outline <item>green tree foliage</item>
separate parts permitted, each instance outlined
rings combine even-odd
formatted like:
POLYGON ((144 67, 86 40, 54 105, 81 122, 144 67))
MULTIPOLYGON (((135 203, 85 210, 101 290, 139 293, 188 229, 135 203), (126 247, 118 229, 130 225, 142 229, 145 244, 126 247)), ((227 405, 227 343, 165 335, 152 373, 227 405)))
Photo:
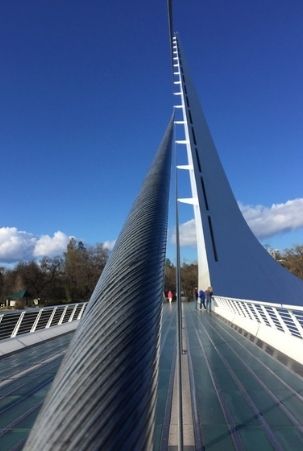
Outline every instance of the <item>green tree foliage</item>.
POLYGON ((64 261, 63 257, 55 257, 53 258, 45 257, 41 260, 40 264, 43 280, 43 288, 41 292, 39 297, 44 300, 46 300, 48 304, 54 304, 58 300, 65 299, 65 280, 64 265, 64 261))
POLYGON ((63 257, 45 257, 39 262, 32 261, 19 263, 15 268, 11 269, 0 268, 0 299, 3 304, 10 294, 20 290, 27 290, 32 299, 39 298, 43 304, 51 304, 82 301, 88 300, 104 268, 108 258, 108 251, 104 249, 102 244, 98 244, 94 246, 86 247, 83 242, 71 239, 63 257))
POLYGON ((88 299, 97 282, 100 275, 103 270, 109 255, 100 243, 95 246, 86 248, 82 241, 77 242, 75 239, 71 239, 67 247, 67 250, 64 256, 65 289, 67 300, 81 300, 88 299))
POLYGON ((194 290, 197 286, 198 276, 198 268, 197 264, 193 263, 189 264, 183 263, 181 269, 181 288, 184 293, 184 295, 188 297, 189 299, 193 299, 194 297, 194 290))
POLYGON ((5 269, 1 267, 0 268, 0 300, 2 297, 4 288, 5 280, 5 269))
POLYGON ((282 265, 295 275, 300 278, 303 279, 303 245, 298 245, 293 248, 289 249, 287 249, 281 254, 279 259, 278 260, 282 265))
MULTIPOLYGON (((193 263, 189 264, 183 263, 181 267, 181 289, 185 296, 189 297, 191 299, 193 296, 194 290, 197 285, 198 273, 197 264, 193 263)), ((173 263, 168 259, 166 259, 165 266, 165 291, 172 290, 174 293, 176 290, 176 269, 173 263)))
MULTIPOLYGON (((87 246, 82 242, 71 238, 63 257, 45 257, 39 262, 32 261, 19 263, 14 269, 0 268, 0 299, 3 304, 8 295, 14 292, 25 289, 29 292, 32 299, 39 298, 43 304, 53 304, 88 300, 104 268, 108 258, 108 251, 104 249, 102 243, 94 246, 87 246)), ((292 273, 303 279, 303 245, 280 252, 275 251, 273 257, 292 273)), ((185 295, 191 299, 197 283, 198 275, 197 264, 192 264, 183 263, 181 267, 181 289, 185 295)), ((171 290, 176 291, 176 267, 170 260, 166 258, 165 269, 165 291, 171 290)))
POLYGON ((168 259, 166 259, 165 266, 165 281, 164 285, 165 287, 165 291, 169 291, 170 290, 174 292, 176 291, 176 269, 172 262, 168 259))
MULTIPOLYGON (((298 245, 292 248, 281 251, 272 249, 268 244, 264 246, 274 259, 296 276, 303 279, 303 245, 298 245)), ((198 271, 197 264, 192 263, 190 264, 183 263, 181 267, 181 289, 187 297, 192 298, 195 287, 205 289, 207 287, 197 287, 198 275, 198 271)), ((167 258, 165 268, 165 291, 171 290, 175 291, 175 279, 176 275, 175 267, 171 261, 167 258)))

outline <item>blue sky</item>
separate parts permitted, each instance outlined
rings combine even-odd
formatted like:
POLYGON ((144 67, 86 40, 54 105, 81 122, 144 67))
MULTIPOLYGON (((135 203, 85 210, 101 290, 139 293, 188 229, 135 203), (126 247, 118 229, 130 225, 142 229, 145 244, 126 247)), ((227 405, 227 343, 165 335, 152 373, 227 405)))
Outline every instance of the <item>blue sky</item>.
MULTIPOLYGON (((173 103, 167 31, 166 0, 101 2, 96 0, 53 1, 47 0, 12 0, 0 4, 0 51, 1 55, 0 144, 1 159, 0 172, 1 196, 0 233, 0 258, 2 262, 55 253, 64 246, 68 236, 74 236, 91 244, 114 240, 118 234, 159 144, 171 112, 173 103)), ((302 27, 303 3, 298 0, 252 0, 227 2, 222 0, 175 0, 175 28, 179 33, 188 64, 221 158, 237 200, 242 204, 247 216, 259 224, 264 220, 263 242, 282 248, 303 243, 303 192, 302 188, 303 106, 303 31, 302 27)), ((185 206, 181 213, 182 223, 192 219, 191 209, 185 206)), ((190 247, 183 254, 185 259, 195 258, 190 247)), ((263 230, 255 229, 261 237, 263 230)))

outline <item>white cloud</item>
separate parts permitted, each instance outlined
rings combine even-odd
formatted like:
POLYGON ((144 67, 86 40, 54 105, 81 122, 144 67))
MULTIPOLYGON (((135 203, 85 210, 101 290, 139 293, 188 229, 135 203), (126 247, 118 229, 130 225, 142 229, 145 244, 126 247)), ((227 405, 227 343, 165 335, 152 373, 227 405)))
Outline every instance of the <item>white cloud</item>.
POLYGON ((37 239, 33 253, 33 257, 38 257, 47 256, 51 257, 62 254, 66 249, 68 243, 71 237, 68 236, 60 231, 56 231, 52 237, 48 235, 43 235, 37 239))
POLYGON ((21 231, 14 227, 0 227, 0 262, 10 263, 44 256, 51 256, 60 255, 65 249, 70 237, 60 231, 55 232, 53 236, 43 235, 39 237, 25 231, 21 231))
POLYGON ((196 228, 194 219, 192 219, 180 225, 180 245, 183 246, 191 246, 196 245, 196 228))
POLYGON ((242 213, 248 224, 257 237, 261 239, 270 237, 280 233, 286 232, 292 230, 298 229, 303 227, 303 198, 291 200, 284 203, 278 204, 274 204, 269 207, 258 205, 255 206, 239 204, 242 213))
POLYGON ((113 241, 105 241, 103 244, 103 248, 110 251, 112 250, 115 244, 116 240, 111 240, 113 241))
POLYGON ((0 227, 0 261, 10 262, 30 258, 31 256, 36 242, 36 238, 30 233, 24 231, 20 231, 15 227, 0 227))
MULTIPOLYGON (((194 218, 180 225, 179 234, 180 232, 180 245, 183 246, 192 246, 196 245, 196 230, 194 218)), ((171 237, 171 240, 175 245, 176 241, 176 235, 175 231, 174 231, 171 237)))
MULTIPOLYGON (((239 206, 246 221, 253 232, 259 239, 268 238, 275 235, 297 229, 303 228, 303 198, 291 200, 284 203, 278 204, 274 204, 269 207, 261 205, 246 205, 239 203, 239 206)), ((180 244, 183 246, 192 246, 196 244, 196 235, 194 218, 180 225, 180 244)), ((171 237, 172 242, 175 243, 176 237, 174 232, 171 237)))

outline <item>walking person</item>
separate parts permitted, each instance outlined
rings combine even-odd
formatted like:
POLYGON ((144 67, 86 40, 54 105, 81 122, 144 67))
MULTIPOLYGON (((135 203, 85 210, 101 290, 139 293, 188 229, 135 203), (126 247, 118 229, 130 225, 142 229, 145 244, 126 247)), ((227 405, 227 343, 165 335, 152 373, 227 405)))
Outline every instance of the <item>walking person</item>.
POLYGON ((213 293, 213 291, 212 287, 208 287, 206 291, 205 290, 206 304, 206 308, 210 313, 211 311, 211 305, 213 293))
POLYGON ((171 304, 173 299, 173 294, 171 290, 169 290, 167 295, 169 303, 171 304))
POLYGON ((201 311, 202 309, 202 304, 205 310, 206 309, 205 300, 205 292, 202 290, 200 290, 199 293, 200 309, 201 311))

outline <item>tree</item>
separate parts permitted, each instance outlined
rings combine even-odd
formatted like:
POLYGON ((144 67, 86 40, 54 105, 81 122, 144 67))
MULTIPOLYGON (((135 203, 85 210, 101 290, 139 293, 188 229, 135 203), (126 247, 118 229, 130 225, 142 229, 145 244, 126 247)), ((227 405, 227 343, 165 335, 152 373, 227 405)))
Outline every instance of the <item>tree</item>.
POLYGON ((295 275, 300 278, 303 279, 303 245, 298 245, 293 248, 285 250, 282 255, 280 261, 282 265, 295 275))
POLYGON ((109 256, 108 251, 104 248, 102 243, 99 243, 94 246, 92 246, 87 249, 88 257, 88 261, 87 274, 88 284, 89 296, 90 296, 103 270, 105 266, 109 256))
POLYGON ((3 294, 5 283, 5 269, 1 267, 0 268, 0 302, 1 302, 3 294))
POLYGON ((186 264, 188 263, 183 263, 181 269, 181 289, 188 298, 191 299, 194 297, 194 290, 197 286, 198 276, 198 267, 196 263, 186 264))
POLYGON ((108 256, 108 252, 104 249, 102 244, 98 244, 93 247, 86 248, 82 241, 78 242, 74 239, 71 239, 67 246, 67 250, 64 256, 65 288, 67 300, 69 301, 88 300, 106 263, 108 256))
POLYGON ((175 292, 176 290, 176 269, 172 262, 167 258, 165 262, 165 275, 164 290, 167 291, 171 290, 171 291, 175 292))
POLYGON ((43 287, 43 282, 44 284, 42 273, 39 264, 33 261, 26 263, 22 263, 24 262, 18 264, 14 271, 15 277, 13 291, 27 290, 29 293, 31 298, 37 298, 40 294, 43 287))
POLYGON ((83 283, 86 284, 85 277, 85 267, 87 259, 86 256, 86 250, 82 242, 77 242, 73 237, 68 243, 66 252, 64 255, 65 288, 66 297, 68 301, 82 300, 82 295, 85 290, 83 287, 83 283))
POLYGON ((0 268, 0 296, 1 302, 4 302, 8 295, 14 292, 26 289, 30 294, 32 298, 40 298, 42 303, 52 304, 88 300, 103 270, 108 259, 108 251, 104 248, 102 243, 87 247, 82 241, 71 239, 63 257, 43 257, 39 262, 35 261, 23 262, 19 263, 15 268, 11 269, 0 268))
MULTIPOLYGON (((188 263, 183 263, 180 269, 181 273, 181 291, 187 296, 191 299, 193 296, 194 289, 197 287, 198 271, 197 263, 186 264, 188 263)), ((171 290, 175 292, 176 290, 176 268, 172 262, 168 259, 166 259, 165 266, 165 291, 171 290)))
POLYGON ((43 275, 43 287, 39 296, 42 301, 45 301, 49 304, 53 304, 59 302, 65 301, 65 284, 64 265, 64 261, 62 257, 58 256, 53 258, 43 257, 40 263, 41 270, 43 275))

